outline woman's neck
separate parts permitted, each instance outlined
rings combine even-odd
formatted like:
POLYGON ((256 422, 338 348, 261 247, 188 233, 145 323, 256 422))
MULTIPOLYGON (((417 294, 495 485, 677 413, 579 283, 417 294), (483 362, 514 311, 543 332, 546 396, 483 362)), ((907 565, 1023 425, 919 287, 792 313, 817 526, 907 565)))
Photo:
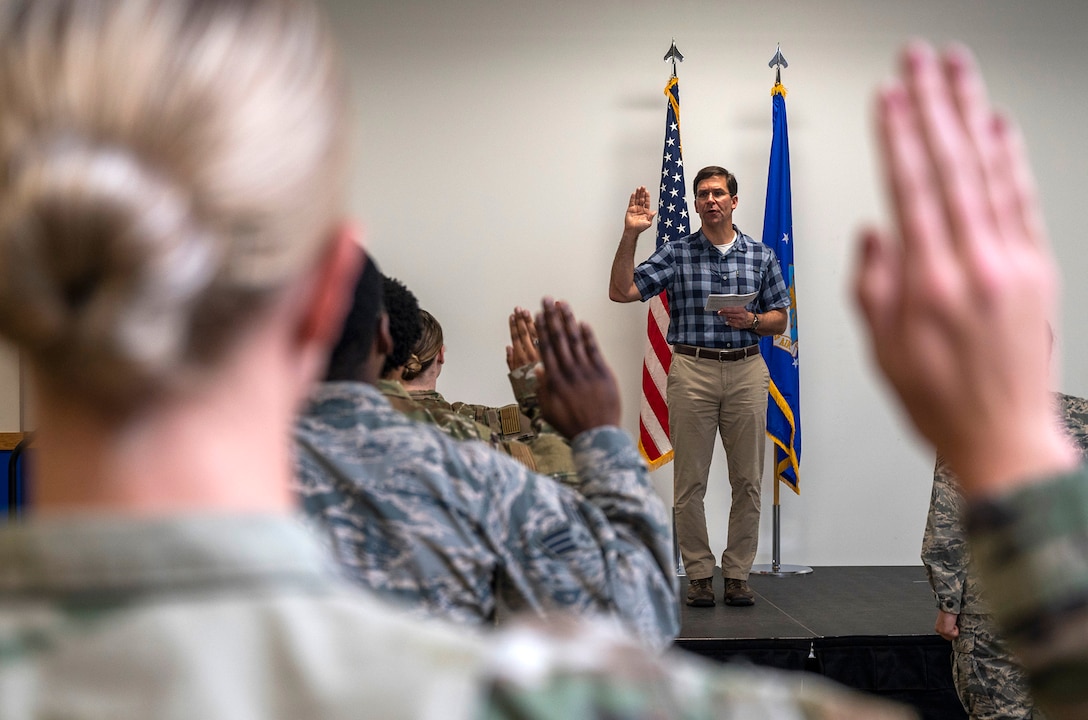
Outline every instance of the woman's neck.
POLYGON ((409 381, 401 379, 401 382, 405 389, 411 391, 436 391, 437 382, 437 375, 432 375, 425 373, 409 381))
POLYGON ((244 357, 226 367, 206 384, 181 396, 156 402, 122 421, 104 415, 84 402, 74 402, 62 393, 41 393, 39 399, 39 426, 35 433, 32 488, 34 512, 110 511, 126 514, 167 514, 202 510, 216 512, 288 512, 295 506, 289 483, 292 471, 291 445, 287 440, 301 388, 292 388, 267 354, 264 362, 251 363, 244 357))
POLYGON ((440 357, 436 356, 430 362, 430 363, 420 374, 410 381, 402 379, 402 385, 410 391, 436 391, 437 385, 437 380, 441 372, 442 366, 442 361, 440 357))

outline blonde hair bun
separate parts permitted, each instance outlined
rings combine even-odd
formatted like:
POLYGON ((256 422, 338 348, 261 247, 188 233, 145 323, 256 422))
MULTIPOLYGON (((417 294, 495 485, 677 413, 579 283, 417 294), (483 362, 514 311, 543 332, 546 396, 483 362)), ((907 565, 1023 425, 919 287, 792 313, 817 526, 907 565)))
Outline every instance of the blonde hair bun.
MULTIPOLYGON (((9 163, 0 216, 0 329, 52 373, 62 374, 79 386, 94 387, 115 378, 134 393, 171 375, 186 353, 191 307, 214 275, 218 252, 206 231, 193 226, 189 198, 123 148, 94 147, 73 138, 60 138, 40 148, 28 148, 9 163)), ((99 389, 113 395, 122 388, 99 389)))
POLYGON ((202 374, 240 332, 241 324, 310 264, 342 209, 348 122, 344 81, 330 32, 315 4, 298 0, 8 0, 0 5, 0 310, 0 331, 23 349, 43 382, 66 387, 100 404, 128 407, 151 391, 177 388, 202 374))

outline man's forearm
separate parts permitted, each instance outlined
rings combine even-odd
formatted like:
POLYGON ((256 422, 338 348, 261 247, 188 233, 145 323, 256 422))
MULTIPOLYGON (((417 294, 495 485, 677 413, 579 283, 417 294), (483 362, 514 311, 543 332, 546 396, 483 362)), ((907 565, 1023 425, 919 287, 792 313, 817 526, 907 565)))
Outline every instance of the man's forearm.
POLYGON ((509 372, 508 376, 514 396, 521 411, 535 423, 541 416, 537 392, 537 382, 536 369, 540 364, 535 362, 520 366, 509 372))
POLYGON ((585 475, 576 487, 564 487, 551 478, 532 473, 523 466, 474 442, 462 445, 473 478, 481 481, 475 497, 488 508, 481 524, 502 559, 503 580, 498 590, 513 611, 533 610, 542 614, 558 610, 570 614, 612 614, 646 645, 661 650, 670 644, 680 630, 674 571, 671 565, 671 536, 666 509, 650 483, 646 468, 628 434, 616 426, 602 426, 578 434, 573 445, 574 468, 585 475))
POLYGON ((923 559, 928 579, 939 609, 945 612, 959 615, 962 611, 964 589, 966 582, 966 570, 957 571, 951 568, 937 564, 931 564, 931 560, 923 559))
POLYGON ((753 332, 761 336, 768 336, 781 334, 786 330, 788 323, 788 312, 784 309, 777 309, 767 311, 763 313, 753 313, 758 316, 758 322, 753 332))
POLYGON ((930 584, 941 610, 947 613, 960 614, 967 584, 968 544, 963 518, 965 504, 956 484, 956 480, 946 463, 938 459, 935 466, 930 503, 921 549, 921 559, 926 569, 930 584))
POLYGON ((612 265, 609 289, 609 298, 616 302, 630 302, 642 299, 634 283, 634 254, 639 234, 629 230, 625 230, 620 240, 612 265))
POLYGON ((508 376, 516 401, 521 412, 528 417, 538 436, 553 436, 569 447, 569 441, 564 437, 553 427, 544 420, 542 411, 539 402, 538 389, 538 378, 535 372, 540 363, 532 363, 520 367, 510 372, 508 376))
POLYGON ((619 428, 598 428, 577 436, 572 443, 575 465, 581 479, 580 492, 584 498, 599 509, 608 520, 615 537, 614 543, 602 548, 613 596, 614 611, 646 641, 659 648, 671 642, 679 632, 679 619, 676 595, 671 532, 667 510, 653 487, 644 463, 629 436, 619 428))

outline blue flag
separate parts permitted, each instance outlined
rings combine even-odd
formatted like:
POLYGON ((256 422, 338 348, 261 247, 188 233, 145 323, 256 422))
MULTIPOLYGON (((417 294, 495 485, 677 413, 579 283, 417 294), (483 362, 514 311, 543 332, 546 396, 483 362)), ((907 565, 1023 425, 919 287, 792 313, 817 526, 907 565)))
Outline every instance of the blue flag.
POLYGON ((763 337, 760 342, 762 354, 770 374, 769 399, 767 413, 767 433, 774 443, 774 476, 799 494, 799 468, 801 453, 801 433, 799 401, 798 326, 794 264, 790 172, 785 87, 777 82, 772 90, 773 129, 762 241, 775 252, 789 289, 788 326, 781 335, 763 337))

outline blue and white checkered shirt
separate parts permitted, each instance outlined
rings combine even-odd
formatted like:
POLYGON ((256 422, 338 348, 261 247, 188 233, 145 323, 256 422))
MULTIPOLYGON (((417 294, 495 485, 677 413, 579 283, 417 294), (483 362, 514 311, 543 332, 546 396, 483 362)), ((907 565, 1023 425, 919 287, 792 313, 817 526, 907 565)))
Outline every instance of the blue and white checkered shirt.
POLYGON ((734 224, 736 238, 734 246, 724 255, 707 240, 701 231, 663 244, 645 261, 635 268, 634 281, 644 302, 663 290, 667 292, 670 322, 666 340, 671 344, 684 344, 717 349, 740 348, 756 344, 760 337, 752 331, 731 328, 713 311, 704 310, 708 294, 744 294, 758 291, 758 295, 747 307, 748 311, 760 313, 788 307, 790 303, 788 287, 784 281, 778 261, 772 249, 739 231, 734 224))

